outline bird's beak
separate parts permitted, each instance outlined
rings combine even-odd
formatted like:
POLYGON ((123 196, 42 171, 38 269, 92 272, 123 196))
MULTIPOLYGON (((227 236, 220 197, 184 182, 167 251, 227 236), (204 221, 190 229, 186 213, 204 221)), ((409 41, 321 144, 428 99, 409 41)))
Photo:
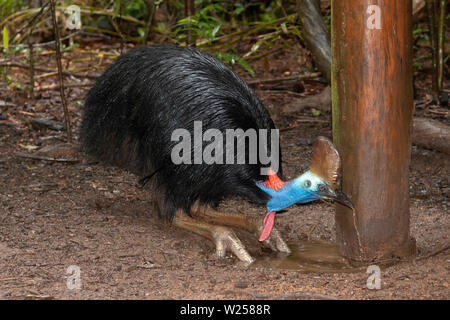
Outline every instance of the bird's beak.
POLYGON ((340 190, 335 190, 335 191, 330 188, 325 188, 325 190, 316 192, 320 195, 320 196, 326 199, 332 200, 337 202, 352 209, 354 209, 354 207, 349 197, 340 190))

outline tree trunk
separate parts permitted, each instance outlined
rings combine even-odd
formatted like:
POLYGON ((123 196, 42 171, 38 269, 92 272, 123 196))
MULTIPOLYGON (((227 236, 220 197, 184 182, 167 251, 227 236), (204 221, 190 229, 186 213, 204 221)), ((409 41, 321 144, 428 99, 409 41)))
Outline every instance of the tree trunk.
POLYGON ((320 0, 297 0, 297 9, 299 21, 302 29, 302 36, 306 45, 313 55, 318 68, 327 81, 331 84, 331 71, 330 67, 331 63, 331 55, 330 40, 327 28, 323 22, 320 7, 320 0))
POLYGON ((429 149, 437 150, 444 153, 450 154, 450 127, 438 121, 430 119, 422 118, 414 118, 413 125, 413 143, 418 146, 429 149))
MULTIPOLYGON (((311 51, 318 69, 329 83, 331 83, 331 53, 329 32, 323 20, 320 8, 320 0, 297 0, 297 11, 298 17, 302 31, 302 37, 307 47, 311 51)), ((413 15, 417 14, 424 8, 426 4, 425 0, 413 0, 413 15)))
MULTIPOLYGON (((330 45, 326 37, 320 36, 314 40, 314 33, 306 29, 317 30, 326 30, 326 27, 321 17, 316 16, 321 13, 318 7, 318 2, 314 0, 297 0, 297 9, 300 20, 308 22, 302 24, 303 37, 312 53, 318 67, 323 74, 331 74, 331 58, 326 60, 326 52, 331 52, 330 45), (316 18, 311 20, 312 13, 308 12, 313 12, 316 18)), ((432 131, 426 134, 422 131, 417 134, 413 134, 412 143, 418 146, 443 152, 448 153, 450 142, 450 136, 442 133, 449 129, 447 125, 431 120, 426 120, 414 119, 414 130, 423 130, 420 128, 428 128, 432 131), (425 140, 430 138, 430 142, 425 140), (435 128, 442 128, 438 130, 435 128)), ((294 100, 284 106, 282 111, 289 112, 294 112, 306 107, 313 107, 325 111, 330 109, 331 105, 331 91, 329 87, 326 87, 323 92, 317 95, 294 100)), ((413 0, 413 13, 416 14, 422 10, 425 6, 425 0, 413 0)))
MULTIPOLYGON (((191 17, 195 15, 195 1, 193 0, 185 0, 185 16, 187 17, 191 17)), ((195 47, 196 45, 196 39, 195 35, 192 31, 191 29, 191 25, 190 24, 186 27, 188 28, 186 34, 186 45, 195 47)))
POLYGON ((344 193, 351 195, 355 210, 336 204, 336 221, 337 241, 342 255, 354 261, 370 262, 394 256, 407 256, 415 253, 415 241, 410 238, 409 223, 409 171, 411 144, 410 131, 413 111, 412 64, 412 0, 381 1, 367 0, 333 0, 332 5, 332 105, 334 142, 341 155, 343 164, 343 178, 342 185, 344 193))

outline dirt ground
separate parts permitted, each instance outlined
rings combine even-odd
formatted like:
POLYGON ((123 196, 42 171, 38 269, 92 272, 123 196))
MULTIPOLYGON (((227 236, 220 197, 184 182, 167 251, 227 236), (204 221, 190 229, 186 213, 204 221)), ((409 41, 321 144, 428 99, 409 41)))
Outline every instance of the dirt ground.
MULTIPOLYGON (((214 244, 200 237, 175 228, 159 220, 150 203, 151 194, 139 186, 135 176, 116 168, 107 168, 87 162, 81 153, 74 155, 82 161, 72 163, 34 160, 21 157, 17 153, 32 153, 27 146, 49 147, 65 140, 63 132, 37 129, 20 120, 30 113, 44 115, 61 122, 63 118, 58 90, 42 90, 34 100, 19 94, 3 92, 16 107, 8 110, 6 120, 11 120, 11 124, 0 124, 0 299, 277 299, 318 299, 327 298, 350 299, 450 299, 450 250, 438 251, 450 243, 450 156, 441 153, 413 147, 410 178, 411 184, 411 235, 416 239, 418 251, 416 259, 397 263, 381 270, 381 290, 369 290, 366 285, 368 274, 363 270, 354 273, 310 272, 274 268, 263 262, 269 257, 276 260, 276 256, 260 246, 255 238, 244 232, 237 233, 257 261, 254 265, 244 266, 231 255, 222 260, 216 260, 214 244), (81 289, 69 289, 67 268, 73 265, 80 267, 81 289)), ((257 92, 267 107, 273 111, 278 128, 292 128, 281 133, 285 174, 289 179, 298 175, 308 166, 313 140, 319 135, 331 136, 330 113, 313 117, 310 110, 282 116, 275 113, 276 107, 288 101, 289 96, 263 91, 257 92)), ((287 214, 276 219, 278 228, 292 246, 307 241, 322 241, 333 242, 335 238, 333 206, 325 202, 293 206, 287 214)), ((280 76, 304 71, 304 66, 309 63, 309 57, 297 58, 298 47, 271 58, 270 76, 280 76)), ((67 88, 76 139, 82 109, 80 104, 88 88, 67 88)), ((254 206, 241 199, 228 199, 221 206, 221 210, 263 215, 265 208, 254 206)), ((318 85, 314 82, 304 82, 305 92, 317 90, 318 85)), ((260 76, 261 67, 256 62, 254 68, 260 76)), ((448 116, 441 118, 448 122, 448 116)))

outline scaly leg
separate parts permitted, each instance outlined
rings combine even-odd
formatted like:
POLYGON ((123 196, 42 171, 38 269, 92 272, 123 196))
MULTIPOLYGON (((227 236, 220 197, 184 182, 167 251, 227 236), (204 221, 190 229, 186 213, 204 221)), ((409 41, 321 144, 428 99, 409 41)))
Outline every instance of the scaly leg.
POLYGON ((227 250, 229 250, 235 254, 240 260, 250 264, 255 260, 253 259, 246 250, 244 246, 231 229, 225 227, 207 223, 206 222, 198 221, 190 217, 185 213, 181 211, 177 211, 174 218, 173 222, 176 226, 190 231, 210 239, 216 243, 216 252, 218 257, 221 258, 225 256, 227 250))
MULTIPOLYGON (((196 204, 195 216, 199 218, 218 225, 222 225, 240 228, 254 234, 259 238, 263 228, 261 217, 253 216, 248 216, 241 214, 220 212, 215 210, 210 207, 203 207, 199 208, 196 204)), ((274 228, 273 228, 269 237, 263 243, 273 250, 286 253, 290 253, 291 251, 281 236, 280 232, 274 228)))

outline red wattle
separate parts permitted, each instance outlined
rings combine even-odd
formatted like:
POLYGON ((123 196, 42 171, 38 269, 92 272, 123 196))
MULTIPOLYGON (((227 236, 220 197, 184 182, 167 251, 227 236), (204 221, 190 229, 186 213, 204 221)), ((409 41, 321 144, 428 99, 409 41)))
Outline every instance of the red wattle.
POLYGON ((260 236, 259 241, 263 241, 267 239, 270 235, 271 231, 273 227, 276 213, 275 211, 271 211, 267 213, 263 221, 263 230, 260 236))

